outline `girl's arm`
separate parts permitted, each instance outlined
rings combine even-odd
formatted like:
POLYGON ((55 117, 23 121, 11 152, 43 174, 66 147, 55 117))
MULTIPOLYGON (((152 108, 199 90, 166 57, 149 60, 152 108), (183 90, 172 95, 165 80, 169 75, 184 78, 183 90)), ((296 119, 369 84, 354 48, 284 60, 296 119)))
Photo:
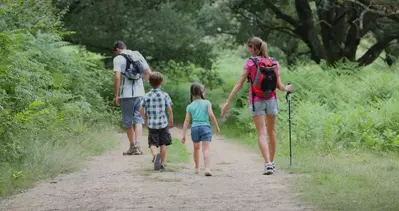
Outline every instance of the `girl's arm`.
POLYGON ((182 143, 184 144, 186 140, 186 135, 188 127, 191 121, 191 116, 189 112, 186 112, 186 116, 184 122, 183 128, 182 143))
POLYGON ((212 107, 210 103, 209 102, 208 110, 208 114, 212 121, 215 126, 218 133, 220 132, 220 129, 216 118, 212 109, 212 107))

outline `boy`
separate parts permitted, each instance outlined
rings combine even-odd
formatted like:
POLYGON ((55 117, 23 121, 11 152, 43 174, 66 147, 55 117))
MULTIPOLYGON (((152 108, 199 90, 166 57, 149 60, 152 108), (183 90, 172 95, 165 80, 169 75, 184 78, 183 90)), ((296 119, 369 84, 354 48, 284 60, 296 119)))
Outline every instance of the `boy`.
POLYGON ((140 110, 141 114, 147 125, 149 130, 148 141, 149 147, 153 156, 154 169, 164 171, 166 166, 164 165, 166 157, 167 149, 166 147, 171 144, 171 135, 168 126, 173 128, 173 118, 172 103, 171 99, 167 93, 161 91, 161 87, 163 82, 163 78, 161 72, 152 72, 149 78, 149 82, 152 88, 144 97, 142 103, 140 110), (157 153, 157 148, 160 147, 160 154, 157 153), (165 111, 166 109, 168 113, 168 118, 165 111))

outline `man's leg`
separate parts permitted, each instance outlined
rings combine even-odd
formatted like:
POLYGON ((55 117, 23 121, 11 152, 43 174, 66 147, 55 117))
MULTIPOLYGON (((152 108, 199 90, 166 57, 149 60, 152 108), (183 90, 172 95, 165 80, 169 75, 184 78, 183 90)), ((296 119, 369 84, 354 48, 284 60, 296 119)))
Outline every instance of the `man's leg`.
POLYGON ((144 123, 144 121, 140 113, 140 109, 142 97, 135 97, 133 101, 134 107, 133 105, 134 110, 134 114, 133 112, 134 117, 133 121, 134 127, 135 136, 135 140, 134 144, 137 150, 137 154, 141 155, 143 154, 140 147, 140 140, 142 136, 142 126, 144 123))
POLYGON ((120 104, 122 115, 122 124, 125 129, 130 145, 128 150, 122 154, 125 155, 133 155, 135 151, 134 142, 135 138, 134 138, 133 119, 133 98, 122 98, 124 99, 120 99, 120 104))
MULTIPOLYGON (((137 148, 141 149, 140 146, 140 140, 142 137, 142 131, 143 129, 142 124, 135 124, 134 127, 135 140, 134 144, 137 148)), ((141 153, 141 150, 140 151, 141 153)))

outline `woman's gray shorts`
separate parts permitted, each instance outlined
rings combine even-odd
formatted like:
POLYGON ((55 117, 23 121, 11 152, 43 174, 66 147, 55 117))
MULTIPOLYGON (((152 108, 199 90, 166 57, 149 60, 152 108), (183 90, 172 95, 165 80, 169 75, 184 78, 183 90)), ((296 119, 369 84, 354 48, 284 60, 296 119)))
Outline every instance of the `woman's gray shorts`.
POLYGON ((269 115, 276 116, 278 112, 278 103, 276 98, 272 98, 272 99, 260 101, 254 103, 255 108, 255 112, 253 109, 253 105, 252 102, 249 106, 249 109, 252 116, 263 115, 269 115))

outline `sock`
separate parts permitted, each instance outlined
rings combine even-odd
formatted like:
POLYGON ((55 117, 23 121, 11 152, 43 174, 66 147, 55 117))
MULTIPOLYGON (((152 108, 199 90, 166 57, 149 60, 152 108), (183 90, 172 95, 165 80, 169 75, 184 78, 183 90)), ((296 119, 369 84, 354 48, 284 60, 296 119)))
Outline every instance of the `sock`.
POLYGON ((140 142, 139 141, 135 141, 135 145, 136 147, 140 147, 140 142))

